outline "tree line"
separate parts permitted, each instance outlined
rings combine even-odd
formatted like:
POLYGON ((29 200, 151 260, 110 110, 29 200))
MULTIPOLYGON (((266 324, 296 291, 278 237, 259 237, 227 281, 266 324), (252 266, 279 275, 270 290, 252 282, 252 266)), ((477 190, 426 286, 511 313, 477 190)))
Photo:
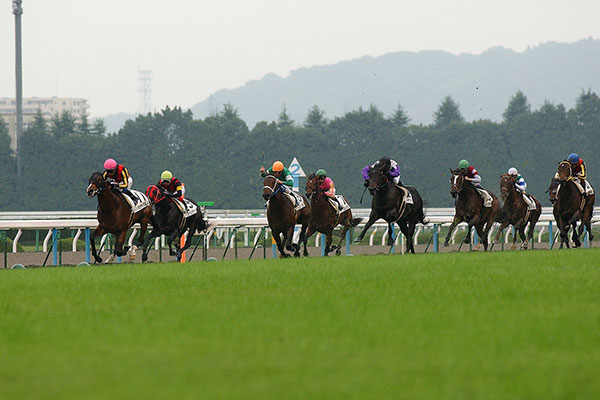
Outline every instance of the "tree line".
MULTIPOLYGON (((401 105, 390 115, 384 115, 375 105, 351 111, 340 117, 330 118, 317 106, 311 107, 303 121, 292 121, 284 106, 275 121, 261 121, 250 130, 233 105, 227 104, 218 112, 204 119, 194 119, 192 113, 177 107, 137 116, 134 120, 128 120, 119 132, 106 134, 102 119, 90 124, 85 117, 79 120, 66 112, 47 121, 39 112, 21 137, 22 178, 17 180, 15 156, 11 150, 6 122, 0 120, 0 160, 3 170, 0 181, 5 189, 0 192, 0 210, 93 210, 97 200, 88 199, 85 193, 88 177, 95 171, 101 171, 104 160, 110 156, 126 166, 134 180, 134 188, 143 191, 158 180, 161 172, 167 168, 186 185, 186 194, 195 200, 213 200, 217 208, 262 208, 262 180, 258 171, 262 163, 268 166, 275 160, 282 160, 286 165, 296 156, 306 173, 323 167, 335 182, 338 193, 345 194, 354 207, 370 207, 369 194, 361 206, 359 201, 363 192, 361 168, 386 154, 400 163, 403 183, 417 187, 428 207, 446 207, 454 205, 449 193, 449 168, 456 168, 460 159, 467 159, 481 173, 483 186, 498 193, 499 175, 514 165, 530 185, 528 190, 548 206, 546 190, 560 160, 575 151, 586 161, 591 184, 599 182, 600 156, 600 98, 591 89, 580 93, 573 108, 547 102, 533 111, 524 93, 518 91, 510 100, 500 122, 487 120, 465 121, 456 102, 449 95, 437 107, 431 125, 413 124, 401 105)), ((305 180, 300 180, 302 191, 305 180)))

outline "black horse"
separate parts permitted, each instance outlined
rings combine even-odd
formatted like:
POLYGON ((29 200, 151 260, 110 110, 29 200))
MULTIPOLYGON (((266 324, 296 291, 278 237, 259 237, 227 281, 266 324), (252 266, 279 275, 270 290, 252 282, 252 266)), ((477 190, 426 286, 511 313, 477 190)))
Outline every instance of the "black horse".
POLYGON ((423 205, 423 201, 417 190, 413 187, 406 186, 404 190, 397 187, 396 185, 389 177, 386 169, 378 166, 369 169, 368 189, 373 197, 369 219, 360 234, 355 240, 355 242, 361 241, 369 228, 379 219, 384 219, 388 224, 388 245, 392 245, 394 240, 391 233, 393 225, 396 222, 407 239, 407 251, 415 253, 413 242, 414 231, 417 223, 428 224, 424 214, 423 205), (413 205, 405 202, 407 196, 409 191, 413 200, 413 205))
POLYGON ((195 232, 199 233, 207 228, 207 223, 204 219, 200 207, 195 214, 185 218, 182 212, 173 199, 165 197, 163 189, 155 185, 151 185, 146 189, 146 194, 154 204, 155 212, 150 221, 153 227, 152 231, 147 237, 144 243, 143 249, 142 260, 144 262, 148 260, 149 245, 153 239, 164 234, 167 238, 167 243, 169 247, 169 254, 180 260, 183 251, 190 247, 192 238, 195 232), (187 230, 188 234, 184 247, 180 248, 179 238, 184 235, 187 230), (175 251, 172 247, 173 242, 175 242, 175 251))

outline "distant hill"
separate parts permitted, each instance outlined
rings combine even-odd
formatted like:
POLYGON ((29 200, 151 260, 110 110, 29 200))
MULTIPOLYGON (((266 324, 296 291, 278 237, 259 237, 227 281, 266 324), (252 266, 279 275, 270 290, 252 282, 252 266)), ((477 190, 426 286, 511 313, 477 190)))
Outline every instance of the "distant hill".
POLYGON ((500 120, 511 96, 521 89, 535 109, 546 100, 571 107, 582 90, 600 91, 600 40, 587 39, 572 43, 545 43, 520 53, 500 47, 494 47, 478 55, 466 54, 455 55, 441 51, 398 52, 376 57, 366 57, 325 66, 317 66, 295 70, 284 78, 271 73, 236 89, 218 91, 203 101, 190 108, 196 118, 204 118, 222 108, 223 104, 230 103, 237 108, 241 117, 251 129, 260 120, 275 121, 285 103, 287 113, 298 123, 303 122, 310 108, 315 104, 325 111, 328 118, 340 116, 349 111, 374 104, 387 115, 391 114, 400 103, 411 119, 411 123, 430 123, 434 112, 445 96, 449 95, 459 103, 461 112, 467 120, 490 119, 496 121, 500 120))

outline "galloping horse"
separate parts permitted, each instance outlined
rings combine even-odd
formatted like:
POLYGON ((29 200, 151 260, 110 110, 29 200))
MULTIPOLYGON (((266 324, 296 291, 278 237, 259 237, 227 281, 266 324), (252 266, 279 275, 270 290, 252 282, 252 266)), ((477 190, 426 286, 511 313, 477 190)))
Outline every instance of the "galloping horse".
POLYGON ((553 209, 553 213, 560 233, 561 241, 561 249, 565 243, 568 249, 569 247, 568 231, 572 225, 573 229, 573 241, 576 247, 580 247, 581 243, 579 237, 582 233, 585 225, 589 234, 589 241, 593 240, 591 226, 591 222, 595 200, 595 194, 590 195, 583 197, 576 185, 572 180, 571 175, 571 164, 567 161, 561 161, 558 165, 558 181, 554 180, 550 187, 551 201, 554 196, 553 209), (579 227, 578 232, 576 229, 578 219, 582 222, 579 227))
MULTIPOLYGON (((182 254, 191 244, 192 237, 196 231, 199 233, 207 228, 207 224, 203 217, 201 209, 197 209, 196 213, 186 218, 175 202, 164 195, 163 189, 155 185, 151 185, 146 189, 146 194, 150 199, 154 205, 156 214, 152 216, 151 222, 153 229, 146 239, 144 243, 142 258, 143 262, 147 261, 149 249, 149 245, 153 239, 163 234, 167 236, 167 243, 169 247, 169 255, 176 256, 179 261, 182 254), (180 248, 179 238, 187 232, 189 233, 183 248, 180 248), (175 240, 175 251, 173 250, 172 244, 175 240)), ((195 202, 188 198, 193 203, 195 202)))
POLYGON ((481 241, 479 242, 484 245, 484 250, 487 251, 488 243, 488 234, 494 223, 496 217, 500 210, 499 199, 491 192, 487 191, 492 197, 492 207, 484 207, 484 202, 476 188, 465 179, 466 171, 459 169, 454 170, 450 169, 451 175, 450 181, 451 187, 450 192, 455 201, 455 215, 444 242, 444 246, 448 246, 451 235, 456 226, 463 221, 468 224, 468 231, 463 243, 469 243, 471 239, 471 229, 474 225, 481 241))
MULTIPOLYGON (((534 201, 536 206, 536 210, 529 210, 520 192, 518 192, 515 186, 516 176, 508 174, 502 174, 500 181, 500 195, 504 202, 500 214, 501 224, 495 237, 492 246, 496 243, 500 236, 502 231, 509 225, 513 225, 521 238, 522 242, 521 249, 527 249, 529 240, 533 241, 533 234, 535 226, 541 214, 541 204, 534 196, 530 196, 534 201), (525 236, 525 229, 529 222, 529 226, 527 236, 525 236)), ((513 235, 512 249, 515 250, 516 236, 516 231, 513 235)))
POLYGON ((311 213, 306 234, 306 240, 308 240, 314 232, 319 232, 326 235, 326 245, 324 250, 326 257, 330 251, 335 251, 337 256, 341 254, 341 244, 345 237, 347 230, 357 225, 361 222, 361 218, 353 218, 351 209, 349 208, 345 211, 341 213, 336 213, 336 211, 330 203, 327 197, 322 193, 316 176, 313 172, 308 178, 305 188, 306 195, 311 202, 311 213), (338 225, 344 226, 340 235, 340 240, 336 247, 331 248, 333 230, 338 225))
MULTIPOLYGON (((109 185, 100 172, 94 172, 89 179, 89 184, 86 191, 88 197, 93 197, 97 195, 98 201, 97 217, 99 224, 91 236, 91 240, 92 254, 96 263, 102 262, 102 258, 97 254, 95 246, 95 237, 100 236, 106 233, 111 233, 116 236, 115 248, 113 254, 107 259, 107 263, 112 261, 115 256, 123 256, 128 252, 129 246, 122 247, 126 238, 127 230, 136 223, 140 223, 141 228, 140 235, 136 243, 139 247, 143 244, 147 226, 152 215, 152 208, 149 204, 134 214, 133 214, 127 201, 124 197, 125 195, 111 189, 109 185)), ((135 257, 135 245, 134 247, 132 257, 135 257)))
POLYGON ((421 196, 415 188, 407 186, 406 189, 412 196, 413 204, 407 204, 405 201, 408 194, 397 187, 393 181, 389 179, 387 172, 382 167, 374 167, 369 170, 368 189, 373 197, 369 219, 360 234, 355 240, 355 242, 361 241, 369 228, 380 218, 385 220, 388 224, 388 245, 392 246, 394 239, 391 234, 394 223, 397 223, 407 240, 407 251, 415 253, 413 242, 413 238, 416 225, 419 221, 423 224, 427 223, 423 209, 423 202, 421 196))
POLYGON ((306 232, 311 211, 307 199, 304 197, 305 207, 298 211, 296 211, 294 206, 284 193, 283 184, 279 183, 277 178, 272 175, 268 175, 264 178, 263 185, 263 198, 268 201, 267 216, 267 220, 281 257, 289 257, 290 255, 285 252, 284 248, 294 252, 294 257, 300 257, 299 244, 293 243, 294 228, 297 223, 302 225, 300 235, 299 242, 304 243, 304 256, 308 256, 306 232), (283 242, 279 235, 283 234, 283 242))

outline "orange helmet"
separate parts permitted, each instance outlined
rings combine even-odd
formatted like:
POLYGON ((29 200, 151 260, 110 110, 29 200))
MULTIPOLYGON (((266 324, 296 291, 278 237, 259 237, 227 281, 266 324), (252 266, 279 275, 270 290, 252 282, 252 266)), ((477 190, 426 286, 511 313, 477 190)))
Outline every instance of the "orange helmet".
POLYGON ((283 163, 280 161, 275 161, 272 166, 272 170, 275 172, 278 172, 283 171, 284 167, 283 163))

